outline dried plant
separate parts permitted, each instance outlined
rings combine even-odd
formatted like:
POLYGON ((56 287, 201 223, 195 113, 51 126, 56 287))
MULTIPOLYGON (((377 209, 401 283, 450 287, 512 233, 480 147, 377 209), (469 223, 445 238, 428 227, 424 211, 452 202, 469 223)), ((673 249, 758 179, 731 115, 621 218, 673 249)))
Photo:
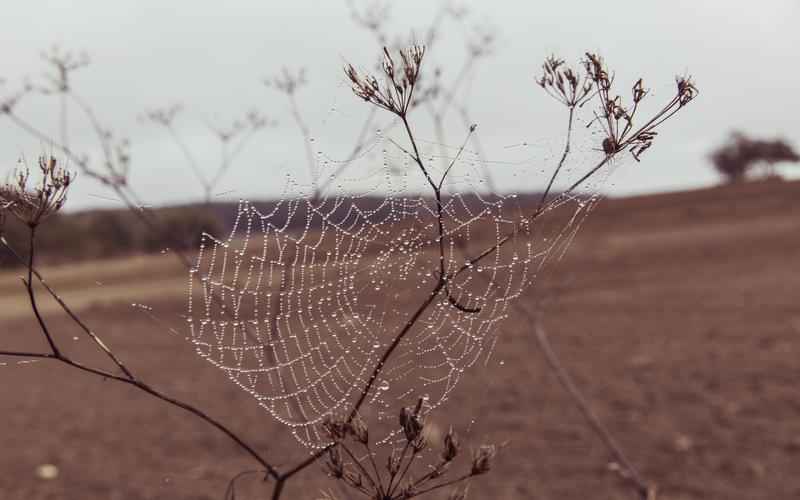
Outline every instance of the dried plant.
POLYGON ((166 129, 173 141, 179 148, 196 179, 203 191, 203 198, 206 204, 211 202, 215 191, 224 177, 229 171, 237 158, 252 140, 256 133, 266 128, 275 126, 277 122, 268 118, 255 109, 248 111, 240 118, 235 119, 226 127, 219 127, 209 126, 213 135, 217 140, 220 150, 220 158, 219 162, 211 175, 207 175, 189 146, 181 136, 175 124, 176 117, 184 110, 180 104, 173 104, 166 107, 149 110, 143 114, 143 118, 166 129))
POLYGON ((648 93, 641 78, 637 80, 631 89, 632 106, 625 104, 621 96, 611 94, 614 77, 609 72, 600 56, 587 52, 583 63, 589 79, 595 84, 600 101, 600 112, 595 114, 595 118, 602 126, 606 136, 603 141, 603 151, 610 156, 627 148, 638 162, 642 153, 651 147, 657 133, 655 129, 696 97, 697 89, 689 77, 676 77, 676 92, 674 97, 659 111, 637 128, 634 123, 640 104, 648 93))
POLYGON ((352 65, 346 65, 345 72, 351 83, 353 92, 362 99, 394 114, 403 120, 406 116, 412 101, 415 86, 419 76, 422 61, 425 51, 424 47, 418 45, 399 51, 401 66, 396 66, 395 62, 387 48, 384 48, 384 56, 382 68, 385 80, 382 84, 375 76, 369 75, 361 76, 352 65))
POLYGON ((75 54, 54 45, 49 51, 44 52, 40 55, 51 71, 44 74, 44 83, 26 83, 21 90, 0 101, 0 111, 12 124, 33 137, 60 150, 73 166, 83 174, 112 189, 124 200, 136 204, 135 195, 126 187, 130 168, 130 144, 126 138, 117 138, 108 126, 103 125, 90 105, 74 91, 72 83, 72 73, 88 66, 90 60, 86 53, 75 54), (15 112, 15 106, 22 97, 34 91, 44 95, 58 95, 60 102, 60 109, 57 118, 60 125, 60 139, 56 140, 15 112), (89 123, 98 141, 98 145, 102 155, 101 168, 93 167, 88 156, 72 150, 68 143, 67 132, 69 128, 69 103, 78 108, 89 123))
POLYGON ((38 161, 38 172, 40 180, 33 185, 29 185, 31 170, 23 158, 17 169, 12 175, 12 181, 0 187, 0 205, 6 211, 33 229, 47 218, 56 213, 62 208, 66 200, 68 190, 75 178, 74 174, 59 165, 55 157, 39 156, 38 161))
POLYGON ((71 82, 72 74, 77 71, 88 66, 90 62, 88 54, 84 52, 78 54, 64 50, 55 44, 47 51, 42 53, 41 57, 51 68, 51 72, 45 74, 46 84, 38 88, 44 95, 58 95, 60 99, 61 110, 60 117, 60 131, 61 143, 64 147, 68 147, 68 100, 72 92, 71 82))
POLYGON ((388 39, 385 30, 385 26, 390 16, 391 10, 391 4, 386 1, 374 1, 370 3, 361 11, 357 9, 352 0, 348 0, 348 6, 351 13, 351 17, 355 23, 373 34, 376 38, 379 45, 387 45, 388 39))
MULTIPOLYGON (((487 473, 491 470, 498 448, 494 445, 482 445, 473 452, 466 471, 453 477, 450 470, 462 451, 458 436, 451 426, 441 443, 430 443, 426 434, 426 421, 421 412, 424 402, 421 398, 414 408, 401 408, 398 420, 398 425, 404 437, 405 443, 401 448, 392 449, 382 466, 378 465, 377 454, 370 446, 368 429, 359 416, 351 419, 339 419, 329 416, 322 425, 333 444, 328 450, 324 467, 329 476, 344 483, 348 487, 373 500, 405 500, 421 496, 434 491, 468 482, 473 477, 487 473), (421 462, 424 455, 431 455, 432 445, 439 449, 426 464, 423 472, 415 473, 415 466, 421 462)), ((451 495, 465 496, 466 487, 454 490, 451 495)))
POLYGON ((593 83, 588 74, 581 74, 566 66, 564 60, 553 56, 548 56, 542 66, 544 74, 536 81, 545 91, 549 95, 571 109, 582 105, 592 97, 593 83))
MULTIPOLYGON (((447 65, 435 67, 427 72, 422 81, 417 83, 416 97, 411 105, 424 107, 431 119, 438 144, 438 154, 443 169, 448 165, 452 152, 447 150, 446 121, 451 110, 457 110, 463 128, 469 128, 474 121, 471 116, 468 96, 461 90, 467 88, 478 62, 494 53, 497 37, 497 30, 486 22, 470 25, 468 8, 444 1, 420 36, 421 42, 412 36, 410 43, 406 37, 388 32, 391 11, 388 3, 374 2, 367 4, 361 12, 350 2, 351 16, 356 24, 369 32, 381 46, 389 46, 391 51, 399 51, 410 44, 421 44, 431 51, 444 37, 445 27, 449 24, 458 25, 457 31, 465 33, 464 43, 466 55, 462 64, 448 81, 445 76, 447 65)), ((471 134, 470 141, 476 152, 486 185, 490 192, 495 193, 496 188, 492 173, 489 168, 478 134, 471 134)), ((394 121, 384 128, 389 131, 398 122, 394 121)))
POLYGON ((85 51, 78 54, 64 50, 56 45, 41 54, 42 59, 48 63, 53 69, 53 73, 46 73, 46 78, 50 87, 41 87, 41 91, 46 94, 67 93, 71 91, 71 74, 76 71, 89 65, 90 61, 88 54, 85 51))
POLYGON ((263 80, 264 85, 275 89, 285 95, 289 103, 292 117, 300 132, 303 141, 307 167, 311 181, 312 191, 311 195, 313 199, 318 199, 322 193, 322 189, 320 185, 320 171, 311 146, 313 139, 297 103, 296 94, 299 89, 307 84, 305 67, 293 72, 284 66, 278 75, 263 80))
MULTIPOLYGON (((536 211, 523 217, 505 234, 499 235, 495 243, 474 252, 467 246, 459 247, 467 256, 460 267, 450 268, 445 265, 447 249, 454 245, 449 227, 454 222, 446 218, 442 190, 449 174, 477 126, 470 123, 463 145, 436 179, 420 152, 409 112, 414 106, 425 54, 424 45, 400 50, 395 57, 384 47, 380 78, 359 72, 350 64, 344 68, 355 95, 378 110, 386 111, 403 125, 409 147, 393 142, 413 163, 427 183, 435 202, 433 236, 438 256, 438 268, 429 270, 433 285, 428 292, 422 292, 417 306, 382 349, 382 353, 356 393, 355 400, 341 416, 329 415, 322 424, 329 441, 297 464, 279 469, 227 427, 199 409, 164 394, 138 378, 57 294, 36 270, 34 229, 42 219, 60 209, 73 177, 58 167, 54 159, 43 159, 39 164, 45 179, 39 188, 27 189, 28 173, 18 174, 16 181, 0 189, 0 214, 8 213, 26 220, 31 230, 26 287, 33 312, 50 348, 45 354, 0 350, 0 355, 55 360, 85 372, 130 385, 167 403, 186 410, 222 432, 259 463, 265 476, 274 480, 272 500, 281 498, 287 481, 322 458, 329 475, 356 491, 376 500, 397 500, 413 498, 454 485, 463 487, 453 491, 450 498, 463 498, 470 479, 491 471, 499 447, 492 445, 479 446, 471 455, 466 472, 449 476, 452 465, 462 455, 460 440, 451 427, 440 443, 431 443, 425 431, 427 413, 423 398, 412 408, 401 408, 396 425, 402 444, 389 453, 382 468, 378 466, 377 455, 370 447, 370 428, 361 418, 361 410, 388 363, 411 330, 417 326, 424 313, 435 306, 469 315, 481 313, 482 308, 463 302, 450 289, 459 276, 476 269, 478 265, 520 235, 531 235, 534 221, 567 198, 616 154, 628 150, 637 158, 653 143, 656 128, 694 98, 698 92, 689 79, 679 78, 676 96, 660 111, 637 128, 634 123, 639 103, 647 94, 640 80, 633 87, 633 107, 625 109, 619 96, 611 97, 612 78, 599 57, 589 54, 584 64, 585 76, 567 69, 555 57, 546 61, 540 85, 570 110, 568 131, 572 128, 573 110, 598 98, 600 111, 594 114, 606 134, 603 140, 604 158, 552 200, 543 198, 536 211), (118 373, 87 366, 68 357, 60 350, 46 322, 39 313, 33 281, 34 277, 91 340, 116 366, 118 373), (412 469, 431 446, 436 446, 437 454, 423 474, 415 478, 412 469)), ((246 125, 238 124, 216 131, 219 141, 227 143, 244 129, 254 130, 267 122, 254 114, 246 125)), ((174 107, 149 114, 152 121, 169 128, 178 111, 174 107)), ((280 79, 281 90, 293 97, 298 85, 280 79)), ((552 185, 569 153, 569 132, 564 154, 550 181, 552 185)), ((0 238, 1 242, 19 257, 7 241, 0 238)), ((249 335, 246 324, 242 333, 244 339, 249 335)), ((231 490, 240 474, 231 481, 231 490)), ((108 180, 120 189, 121 184, 108 180)))

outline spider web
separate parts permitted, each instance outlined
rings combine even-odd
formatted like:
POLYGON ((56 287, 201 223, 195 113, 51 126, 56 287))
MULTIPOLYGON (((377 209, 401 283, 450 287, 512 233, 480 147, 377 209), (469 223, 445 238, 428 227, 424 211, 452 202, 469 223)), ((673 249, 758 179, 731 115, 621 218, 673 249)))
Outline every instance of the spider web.
MULTIPOLYGON (((439 281, 440 258, 448 275, 462 269, 421 315, 390 356, 367 392, 360 414, 367 421, 385 422, 386 431, 371 434, 377 442, 388 442, 396 430, 397 411, 422 399, 424 414, 442 406, 467 369, 490 355, 512 300, 518 299, 554 252, 563 252, 598 198, 595 185, 588 194, 565 196, 533 224, 530 218, 538 197, 481 193, 483 164, 474 152, 448 149, 455 163, 443 198, 444 252, 440 254, 436 200, 413 190, 412 182, 422 174, 380 133, 363 156, 382 146, 383 164, 360 177, 374 180, 374 188, 346 196, 287 198, 263 208, 242 200, 233 227, 225 239, 205 233, 189 280, 188 319, 191 339, 199 355, 221 370, 307 447, 321 447, 328 442, 320 427, 325 416, 348 414, 369 383, 373 371, 398 334, 439 281), (512 238, 474 266, 467 265, 470 258, 502 241, 509 234, 512 238)), ((431 173, 441 176, 447 163, 429 155, 431 173)), ((334 161, 326 158, 326 168, 335 168, 334 161)))

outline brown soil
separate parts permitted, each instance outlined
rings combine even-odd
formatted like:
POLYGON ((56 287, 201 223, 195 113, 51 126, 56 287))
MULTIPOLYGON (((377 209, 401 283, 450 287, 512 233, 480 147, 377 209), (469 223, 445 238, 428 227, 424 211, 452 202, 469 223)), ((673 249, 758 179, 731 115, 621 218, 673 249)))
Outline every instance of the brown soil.
MULTIPOLYGON (((765 182, 690 192, 605 201, 587 221, 563 261, 554 262, 519 307, 530 312, 541 296, 541 316, 553 345, 599 415, 646 478, 657 485, 662 499, 800 499, 800 283, 798 260, 800 245, 800 183, 765 182)), ((9 500, 222 498, 229 478, 256 466, 220 434, 192 416, 114 381, 105 381, 47 361, 21 365, 6 357, 0 373, 0 498, 9 500), (59 477, 42 480, 36 467, 54 463, 59 477)), ((491 362, 464 377, 445 410, 435 417, 437 425, 455 422, 467 447, 486 441, 506 442, 493 472, 472 482, 469 498, 578 500, 636 498, 635 493, 609 467, 610 456, 546 366, 524 313, 516 309, 506 323, 491 362)), ((246 437, 278 465, 289 465, 305 456, 288 434, 223 375, 196 356, 190 344, 167 328, 184 309, 181 281, 187 277, 164 256, 141 260, 97 262, 92 266, 52 271, 52 284, 81 308, 83 316, 144 379, 168 393, 202 407, 246 437), (129 306, 132 301, 153 306, 159 322, 129 306), (163 293, 151 293, 155 282, 163 293)), ((2 349, 41 350, 45 348, 12 274, 0 277, 0 328, 2 349)), ((85 362, 103 364, 56 309, 45 303, 48 320, 71 354, 85 362)), ((284 498, 316 499, 323 490, 340 491, 314 466, 297 478, 284 498)), ((271 485, 252 475, 241 481, 241 498, 267 498, 271 485)))

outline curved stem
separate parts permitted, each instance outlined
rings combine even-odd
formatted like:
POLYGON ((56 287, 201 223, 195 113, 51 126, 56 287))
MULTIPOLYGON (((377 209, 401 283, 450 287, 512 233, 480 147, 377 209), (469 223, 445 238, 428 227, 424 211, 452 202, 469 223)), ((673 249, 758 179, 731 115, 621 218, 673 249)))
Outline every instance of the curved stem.
POLYGON ((355 417, 387 361, 406 335, 436 298, 445 284, 440 280, 425 300, 408 320, 379 360, 365 386, 362 390, 360 396, 348 417, 347 421, 351 422, 355 417))
POLYGON ((54 356, 58 358, 61 354, 54 340, 46 326, 39 310, 33 286, 33 272, 35 257, 35 242, 36 226, 30 226, 29 233, 29 251, 27 267, 27 279, 25 284, 32 310, 38 322, 42 327, 42 331, 47 341, 54 356))
MULTIPOLYGON (((52 355, 36 355, 31 357, 52 359, 94 375, 124 383, 135 387, 161 400, 195 415, 205 421, 225 434, 264 467, 272 477, 279 478, 280 473, 239 436, 227 427, 204 412, 188 404, 167 395, 155 389, 137 378, 115 357, 111 351, 80 319, 67 305, 64 301, 57 298, 57 302, 69 315, 101 348, 116 364, 125 373, 125 377, 84 365, 73 360, 62 353, 58 348, 46 323, 40 313, 32 283, 34 275, 43 282, 40 274, 34 270, 35 240, 35 228, 31 226, 30 235, 30 244, 26 286, 31 306, 37 321, 52 350, 52 355)), ((54 291, 48 286, 47 291, 57 297, 54 291)), ((16 353, 17 356, 30 353, 16 353)), ((3 239, 2 243, 9 247, 3 239)), ((13 355, 4 352, 0 354, 13 355)))

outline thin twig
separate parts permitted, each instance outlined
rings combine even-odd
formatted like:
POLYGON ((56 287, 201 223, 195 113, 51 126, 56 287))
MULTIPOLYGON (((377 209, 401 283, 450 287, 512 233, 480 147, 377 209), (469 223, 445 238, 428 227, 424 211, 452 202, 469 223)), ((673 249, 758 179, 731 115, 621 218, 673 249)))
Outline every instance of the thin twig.
POLYGON ((541 211, 544 205, 552 187, 568 156, 570 151, 574 114, 574 106, 569 106, 569 111, 567 131, 566 139, 564 149, 556 168, 551 176, 547 186, 543 193, 537 208, 537 212, 541 211))
POLYGON ((623 477, 631 482, 636 488, 638 493, 643 500, 650 499, 655 488, 646 482, 633 464, 628 458, 620 446, 595 413, 554 351, 548 339, 546 332, 539 322, 532 318, 534 322, 534 331, 537 342, 545 357, 548 364, 554 372, 561 384, 569 394, 591 427, 601 439, 614 458, 624 469, 623 477))
POLYGON ((348 417, 347 421, 350 422, 354 419, 387 361, 406 335, 432 303, 436 299, 443 287, 443 283, 440 279, 436 286, 431 290, 426 298, 395 337, 376 365, 367 383, 360 393, 360 397, 355 404, 348 417))
MULTIPOLYGON (((64 311, 89 335, 93 338, 125 374, 127 376, 122 377, 86 366, 74 361, 60 352, 45 321, 39 312, 35 292, 32 286, 32 280, 34 275, 35 229, 31 228, 31 244, 28 265, 28 278, 26 285, 31 305, 38 323, 52 350, 52 354, 47 357, 90 373, 131 385, 161 400, 183 409, 197 416, 221 431, 235 442, 269 471, 270 475, 276 478, 280 476, 279 472, 241 438, 223 424, 217 421, 202 411, 188 404, 166 395, 155 389, 137 378, 112 354, 110 349, 88 328, 63 300, 57 298, 57 301, 64 311)), ((43 283, 41 275, 36 271, 35 276, 43 283)), ((48 285, 47 289, 52 295, 57 296, 48 285)), ((10 247, 3 237, 2 241, 6 247, 10 247)))
POLYGON ((309 129, 301 115, 300 111, 293 93, 287 93, 290 103, 291 113, 300 131, 303 138, 308 170, 311 177, 312 187, 312 195, 314 200, 318 199, 320 194, 319 183, 319 172, 316 163, 313 151, 311 147, 311 138, 309 129))

